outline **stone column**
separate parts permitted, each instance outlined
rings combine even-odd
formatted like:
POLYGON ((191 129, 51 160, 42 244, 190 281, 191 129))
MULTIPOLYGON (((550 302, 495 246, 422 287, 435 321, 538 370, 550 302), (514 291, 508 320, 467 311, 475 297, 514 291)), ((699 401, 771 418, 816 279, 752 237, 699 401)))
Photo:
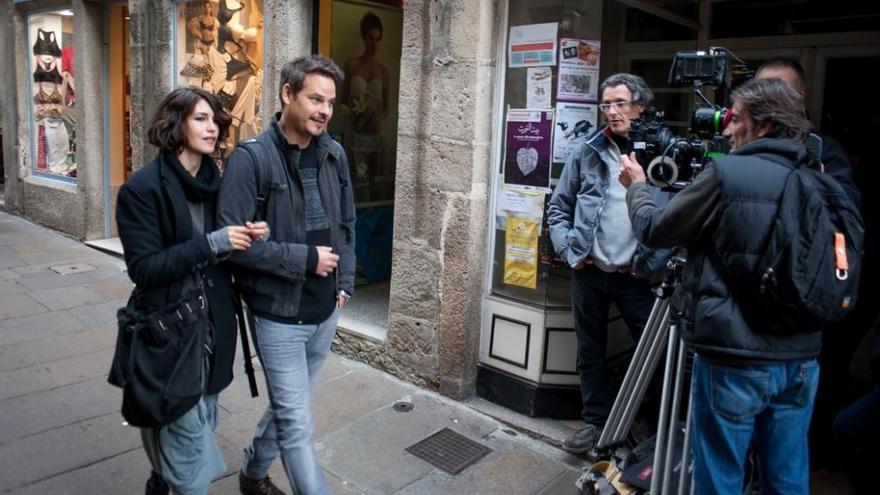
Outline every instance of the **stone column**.
POLYGON ((77 102, 75 106, 77 163, 77 193, 76 202, 81 215, 78 220, 81 225, 76 230, 86 240, 104 238, 104 146, 105 142, 104 123, 105 93, 103 55, 104 51, 103 40, 104 33, 103 4, 81 0, 74 0, 72 6, 75 13, 73 30, 74 62, 77 76, 76 83, 77 102))
POLYGON ((22 21, 21 14, 15 9, 13 0, 0 0, 0 9, 8 14, 0 18, 0 79, 0 114, 2 114, 3 142, 2 151, 5 178, 4 189, 6 210, 16 212, 19 208, 19 189, 18 181, 20 177, 21 152, 19 146, 19 107, 18 103, 19 95, 27 92, 19 90, 19 71, 13 70, 14 67, 21 67, 18 52, 16 48, 16 34, 22 31, 22 21))
POLYGON ((131 109, 130 114, 132 161, 132 169, 137 170, 154 157, 157 149, 150 145, 146 135, 150 121, 161 99, 173 89, 173 77, 172 72, 173 62, 172 25, 176 17, 176 5, 173 0, 129 0, 131 109))
POLYGON ((264 3, 264 24, 266 45, 264 51, 264 89, 261 102, 261 110, 264 126, 269 124, 275 112, 280 111, 281 105, 278 94, 278 86, 280 70, 285 63, 297 57, 311 54, 314 12, 312 0, 281 0, 264 3))
POLYGON ((393 259, 387 353, 399 365, 395 372, 456 399, 473 394, 480 332, 480 307, 485 270, 492 106, 494 94, 498 6, 495 0, 452 0, 443 2, 422 0, 405 2, 401 77, 393 259))

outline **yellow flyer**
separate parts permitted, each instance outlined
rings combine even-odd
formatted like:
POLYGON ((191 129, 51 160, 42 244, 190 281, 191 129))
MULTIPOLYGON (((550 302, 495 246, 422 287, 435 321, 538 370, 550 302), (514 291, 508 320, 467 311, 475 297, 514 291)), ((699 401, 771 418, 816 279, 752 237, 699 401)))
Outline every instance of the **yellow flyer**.
POLYGON ((540 231, 540 219, 532 219, 508 217, 506 225, 505 246, 504 277, 503 283, 520 286, 532 289, 536 289, 538 263, 537 262, 538 238, 540 231))

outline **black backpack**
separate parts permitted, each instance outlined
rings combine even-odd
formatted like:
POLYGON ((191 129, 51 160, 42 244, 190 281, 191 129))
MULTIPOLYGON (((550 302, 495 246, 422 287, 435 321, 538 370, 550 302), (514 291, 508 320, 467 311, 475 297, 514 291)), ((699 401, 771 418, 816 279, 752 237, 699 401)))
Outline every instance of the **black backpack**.
POLYGON ((797 162, 787 178, 780 200, 778 213, 771 230, 767 244, 752 276, 747 280, 736 281, 731 287, 749 325, 756 331, 780 335, 822 330, 839 321, 856 305, 864 235, 864 224, 860 213, 835 179, 810 167, 808 161, 797 162))

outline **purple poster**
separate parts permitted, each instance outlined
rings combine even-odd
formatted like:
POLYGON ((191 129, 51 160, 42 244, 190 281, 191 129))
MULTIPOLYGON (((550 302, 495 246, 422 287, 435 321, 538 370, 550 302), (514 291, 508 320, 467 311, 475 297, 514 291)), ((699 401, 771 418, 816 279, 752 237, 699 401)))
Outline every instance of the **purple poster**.
POLYGON ((553 123, 553 110, 526 110, 512 109, 507 112, 506 127, 506 144, 504 168, 504 184, 508 186, 519 186, 531 188, 539 188, 549 190, 553 123))

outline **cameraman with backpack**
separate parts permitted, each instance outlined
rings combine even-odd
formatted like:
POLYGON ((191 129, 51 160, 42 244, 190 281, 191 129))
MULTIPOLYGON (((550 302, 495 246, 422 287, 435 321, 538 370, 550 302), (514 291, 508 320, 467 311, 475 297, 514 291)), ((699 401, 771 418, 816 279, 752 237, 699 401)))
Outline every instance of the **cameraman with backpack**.
POLYGON ((736 285, 755 270, 774 229, 781 196, 793 168, 812 162, 803 143, 812 124, 806 119, 802 97, 778 79, 749 80, 732 93, 733 117, 723 133, 731 145, 731 155, 711 161, 690 185, 673 197, 666 207, 658 208, 650 197, 643 170, 632 155, 623 158, 619 181, 627 188, 627 201, 634 232, 640 241, 652 247, 687 246, 688 258, 678 293, 681 336, 696 352, 692 380, 694 481, 695 493, 742 494, 747 451, 753 445, 762 493, 809 493, 809 463, 807 435, 818 382, 821 335, 817 328, 767 329, 753 316, 750 301, 736 285))

